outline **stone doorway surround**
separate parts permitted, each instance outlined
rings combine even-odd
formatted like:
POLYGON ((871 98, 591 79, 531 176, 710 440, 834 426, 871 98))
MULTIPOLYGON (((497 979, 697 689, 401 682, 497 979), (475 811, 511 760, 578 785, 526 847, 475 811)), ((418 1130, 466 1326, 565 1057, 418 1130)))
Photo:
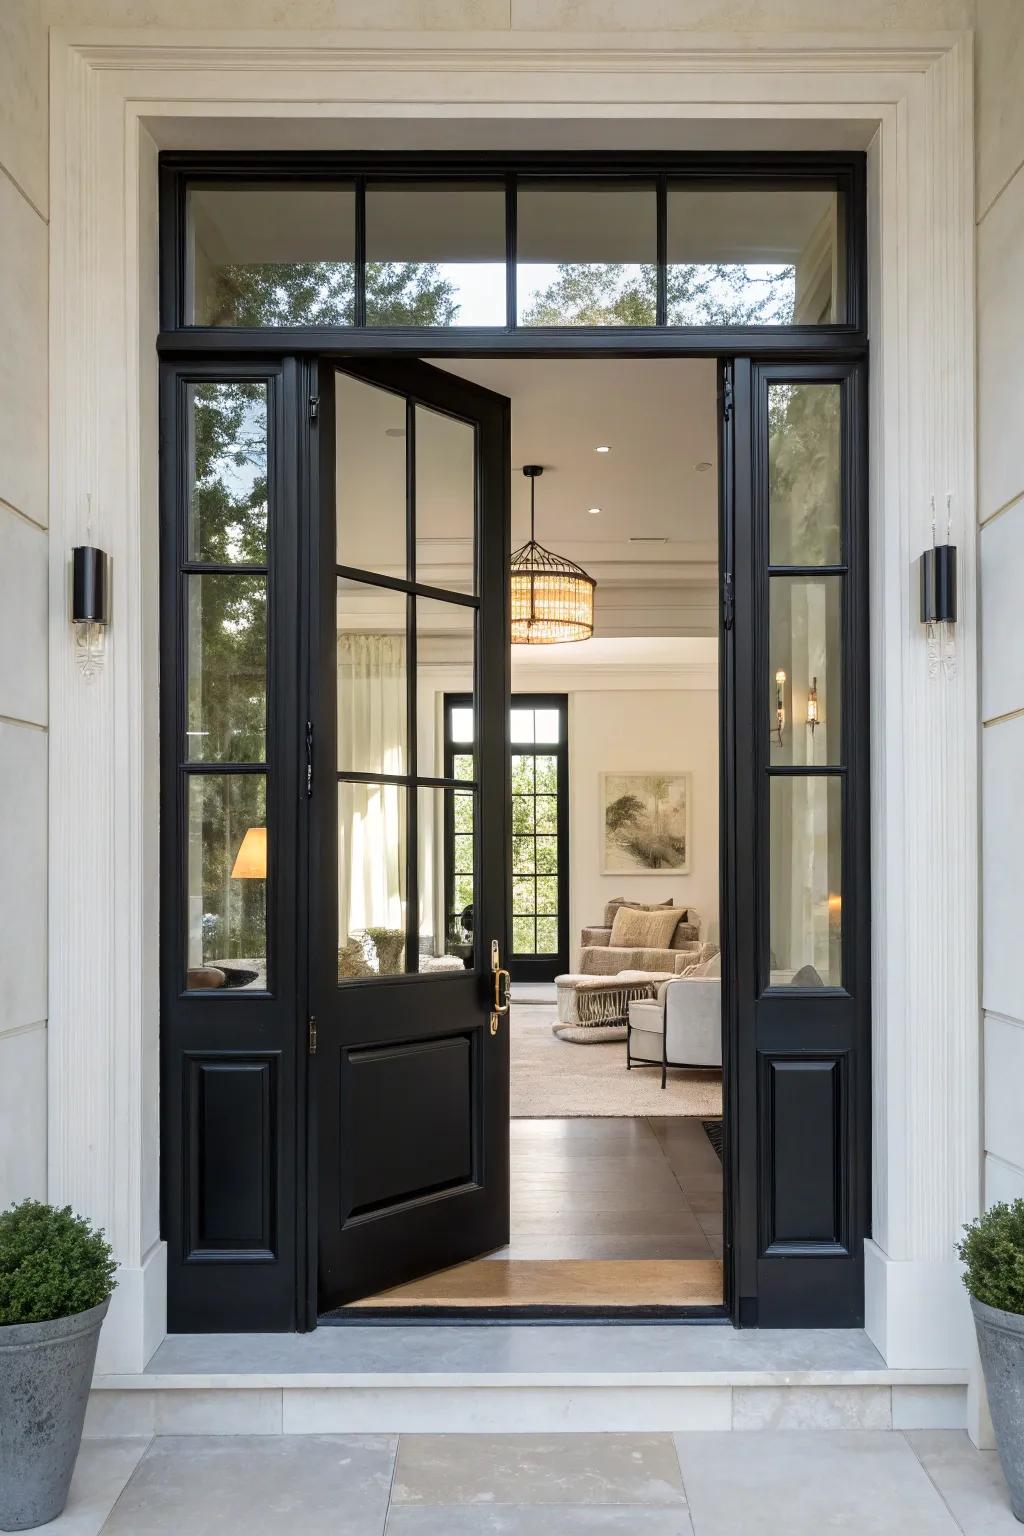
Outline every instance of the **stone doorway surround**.
POLYGON ((951 1248, 960 1225, 979 1207, 979 1062, 972 36, 968 33, 732 36, 552 33, 190 33, 152 28, 130 32, 54 31, 51 40, 50 418, 51 422, 49 1191, 107 1227, 122 1268, 101 1350, 101 1372, 139 1373, 165 1334, 164 1254, 159 1235, 157 663, 156 174, 158 149, 387 146, 487 145, 869 149, 870 454, 873 891, 873 1235, 866 1254, 867 1330, 890 1368, 965 1369, 971 1358, 968 1317, 951 1248), (931 541, 930 497, 950 493, 962 575, 955 655, 935 660, 916 617, 912 561, 931 541), (113 554, 113 623, 101 672, 87 681, 76 663, 65 617, 69 547, 83 541, 91 494, 93 539, 113 554))

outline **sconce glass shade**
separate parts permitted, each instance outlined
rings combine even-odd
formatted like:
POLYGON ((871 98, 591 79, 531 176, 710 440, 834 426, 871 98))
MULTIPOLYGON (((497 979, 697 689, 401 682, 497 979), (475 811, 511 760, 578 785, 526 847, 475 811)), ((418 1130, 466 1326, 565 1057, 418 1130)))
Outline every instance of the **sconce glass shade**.
POLYGON ((817 679, 815 675, 808 693, 806 709, 806 723, 813 732, 819 722, 817 687, 817 679))
POLYGON ((267 871, 267 830, 265 826, 254 826, 247 829, 237 854, 231 872, 231 879, 266 879, 267 871))

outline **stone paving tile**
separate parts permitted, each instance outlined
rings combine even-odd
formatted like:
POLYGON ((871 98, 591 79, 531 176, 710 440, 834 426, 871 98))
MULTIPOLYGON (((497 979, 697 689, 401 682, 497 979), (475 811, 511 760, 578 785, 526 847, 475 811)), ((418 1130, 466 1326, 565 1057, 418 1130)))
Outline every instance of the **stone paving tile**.
POLYGON ((562 1505, 684 1505, 684 1494, 672 1438, 664 1434, 583 1433, 559 1435, 402 1435, 392 1494, 392 1508, 403 1503, 438 1506, 455 1504, 562 1505))
POLYGON ((328 1435, 306 1436, 257 1436, 165 1437, 154 1440, 105 1525, 102 1536, 245 1536, 382 1536, 398 1439, 385 1436, 328 1435))
POLYGON ((147 1449, 148 1438, 118 1437, 83 1442, 73 1476, 65 1512, 44 1529, 53 1536, 96 1536, 147 1449))
POLYGON ((846 1533, 857 1536, 960 1536, 959 1528, 902 1435, 889 1431, 814 1431, 804 1432, 692 1432, 675 1436, 695 1536, 819 1536, 846 1533))
POLYGON ((555 1518, 548 1506, 451 1506, 435 1507, 392 1504, 386 1528, 386 1536, 693 1536, 693 1528, 685 1507, 673 1510, 634 1505, 560 1507, 555 1518))
POLYGON ((997 1451, 978 1451, 963 1430, 907 1431, 906 1437, 924 1468, 958 1522, 966 1536, 1020 1536, 1024 1528, 1013 1515, 997 1451))

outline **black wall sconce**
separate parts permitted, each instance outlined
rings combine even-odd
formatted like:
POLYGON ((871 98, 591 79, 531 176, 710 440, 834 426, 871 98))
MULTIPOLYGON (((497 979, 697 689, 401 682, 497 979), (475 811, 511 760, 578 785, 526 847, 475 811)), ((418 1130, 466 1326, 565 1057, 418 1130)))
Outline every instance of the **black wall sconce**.
POLYGON ((71 621, 75 630, 75 640, 79 664, 86 679, 93 677, 103 661, 103 633, 110 621, 110 556, 100 548, 84 545, 73 547, 72 555, 71 621))
POLYGON ((76 546, 72 552, 72 623, 106 626, 109 622, 110 558, 106 552, 93 546, 76 546))
POLYGON ((955 544, 934 545, 922 554, 920 562, 920 614, 921 622, 929 625, 937 623, 955 623, 957 619, 957 550, 955 544))
POLYGON ((920 621, 930 627, 938 623, 955 624, 957 620, 957 548, 951 541, 951 493, 946 494, 947 542, 941 545, 936 543, 935 497, 931 498, 933 546, 923 553, 920 560, 920 621))

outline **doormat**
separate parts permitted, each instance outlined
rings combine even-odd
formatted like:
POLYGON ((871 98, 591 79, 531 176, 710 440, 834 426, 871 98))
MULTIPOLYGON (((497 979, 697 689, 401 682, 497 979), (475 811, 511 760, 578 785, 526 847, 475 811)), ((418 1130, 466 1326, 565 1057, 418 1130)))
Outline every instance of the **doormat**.
POLYGON ((721 1162, 723 1158, 723 1122, 720 1118, 711 1120, 703 1120, 702 1125, 708 1139, 721 1162))

